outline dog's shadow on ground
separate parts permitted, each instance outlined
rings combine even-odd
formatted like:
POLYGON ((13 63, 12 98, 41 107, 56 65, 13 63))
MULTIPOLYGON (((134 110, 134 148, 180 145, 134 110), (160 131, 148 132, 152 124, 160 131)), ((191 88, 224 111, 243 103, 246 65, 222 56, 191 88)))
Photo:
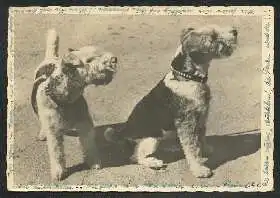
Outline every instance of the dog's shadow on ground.
MULTIPOLYGON (((100 156, 102 163, 102 168, 113 167, 117 167, 129 164, 131 164, 129 157, 133 155, 133 153, 135 145, 134 143, 130 142, 122 147, 116 144, 108 142, 105 138, 104 135, 104 131, 109 127, 111 127, 117 130, 122 127, 124 123, 119 123, 117 124, 116 124, 100 126, 95 127, 96 132, 97 136, 97 141, 100 154, 100 156)), ((89 169, 82 163, 80 163, 68 168, 67 175, 66 177, 76 172, 77 172, 89 169)), ((76 136, 76 134, 73 135, 69 134, 68 135, 72 136, 76 136)))
MULTIPOLYGON (((213 153, 206 162, 206 164, 209 168, 214 169, 229 161, 231 161, 243 156, 246 156, 257 152, 261 145, 261 140, 260 133, 238 133, 240 134, 229 135, 215 136, 217 135, 207 137, 207 141, 214 149, 213 153)), ((135 143, 131 142, 122 147, 118 145, 111 143, 107 142, 104 137, 104 132, 109 126, 116 129, 121 128, 124 123, 120 123, 118 124, 100 126, 96 127, 97 135, 98 142, 101 156, 102 164, 102 168, 113 167, 118 167, 123 165, 127 165, 132 163, 130 159, 134 152, 135 143)), ((183 152, 178 144, 178 140, 176 141, 166 141, 159 145, 159 150, 156 154, 159 158, 163 160, 166 164, 178 161, 185 158, 183 152), (178 149, 172 149, 174 147, 178 149), (171 148, 171 149, 166 149, 167 148, 171 148)), ((81 164, 71 167, 69 171, 72 173, 83 170, 85 167, 81 164)))
POLYGON ((252 154, 256 152, 260 149, 261 145, 261 138, 260 133, 243 133, 232 135, 215 136, 217 135, 207 137, 207 140, 211 146, 213 146, 214 150, 213 154, 209 157, 207 162, 206 163, 207 166, 212 169, 215 169, 225 163, 236 159, 240 157, 246 156, 252 154))

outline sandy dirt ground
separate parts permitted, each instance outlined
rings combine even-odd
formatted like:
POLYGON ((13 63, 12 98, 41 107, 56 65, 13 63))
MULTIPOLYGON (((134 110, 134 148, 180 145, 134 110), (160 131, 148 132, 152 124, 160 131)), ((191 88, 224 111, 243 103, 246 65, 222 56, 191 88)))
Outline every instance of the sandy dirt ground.
POLYGON ((260 125, 261 74, 259 70, 261 66, 261 18, 255 17, 205 16, 117 16, 39 15, 17 14, 14 18, 15 37, 13 39, 15 47, 14 67, 15 71, 15 96, 14 129, 15 140, 13 160, 14 180, 14 185, 51 185, 49 163, 46 143, 37 141, 36 137, 39 130, 39 123, 31 107, 30 100, 34 71, 44 56, 45 44, 45 35, 48 28, 56 28, 60 35, 60 54, 64 53, 68 47, 78 47, 90 44, 94 44, 114 53, 119 57, 121 67, 114 81, 105 87, 99 87, 91 86, 86 89, 85 94, 95 124, 99 132, 104 168, 100 170, 84 170, 81 164, 81 151, 77 137, 66 136, 65 141, 65 150, 70 176, 57 184, 92 185, 110 185, 133 186, 142 185, 157 186, 226 185, 245 185, 252 182, 259 183, 261 178, 260 149, 260 125), (215 150, 213 155, 207 162, 208 166, 213 168, 214 173, 213 177, 206 179, 197 179, 189 172, 187 164, 181 152, 167 152, 162 154, 169 166, 164 170, 153 170, 134 164, 127 163, 125 156, 132 150, 124 151, 105 142, 102 138, 102 133, 106 125, 125 122, 134 106, 169 70, 170 62, 178 44, 180 29, 194 25, 202 26, 211 23, 222 25, 235 24, 239 30, 239 47, 229 59, 213 60, 209 73, 209 82, 212 92, 212 98, 209 118, 207 126, 207 139, 215 150))

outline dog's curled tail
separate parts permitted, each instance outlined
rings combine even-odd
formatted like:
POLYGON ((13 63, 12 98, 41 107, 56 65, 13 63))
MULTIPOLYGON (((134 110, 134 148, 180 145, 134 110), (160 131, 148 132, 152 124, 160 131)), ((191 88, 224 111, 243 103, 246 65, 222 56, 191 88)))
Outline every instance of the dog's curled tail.
POLYGON ((47 33, 46 44, 45 59, 50 59, 59 57, 58 56, 59 42, 59 38, 58 34, 55 29, 49 29, 47 33))

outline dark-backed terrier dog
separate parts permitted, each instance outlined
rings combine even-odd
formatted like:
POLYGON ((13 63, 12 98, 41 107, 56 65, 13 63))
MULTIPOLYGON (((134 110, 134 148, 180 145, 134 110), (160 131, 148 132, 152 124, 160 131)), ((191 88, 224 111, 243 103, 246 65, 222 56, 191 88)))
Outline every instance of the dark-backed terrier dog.
POLYGON ((212 171, 204 165, 205 157, 212 151, 211 147, 206 145, 205 138, 205 127, 208 114, 210 95, 210 90, 207 84, 207 77, 210 61, 215 58, 229 57, 234 51, 237 41, 237 30, 231 27, 227 28, 221 28, 213 25, 197 29, 193 28, 183 29, 180 39, 180 45, 177 50, 171 64, 171 70, 136 106, 129 117, 124 127, 119 132, 111 128, 106 130, 104 135, 107 140, 120 143, 127 139, 140 140, 136 147, 135 154, 137 163, 150 167, 157 168, 164 166, 163 161, 153 156, 157 148, 159 141, 168 134, 179 139, 186 158, 188 161, 191 172, 197 177, 211 177, 212 171))

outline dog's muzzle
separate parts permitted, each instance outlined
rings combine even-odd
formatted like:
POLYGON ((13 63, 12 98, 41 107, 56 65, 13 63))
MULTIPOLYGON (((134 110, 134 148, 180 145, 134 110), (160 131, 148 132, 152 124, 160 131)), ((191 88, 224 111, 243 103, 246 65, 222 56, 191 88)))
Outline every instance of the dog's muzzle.
POLYGON ((100 71, 102 76, 102 74, 104 75, 103 80, 103 84, 105 85, 111 82, 117 72, 118 68, 118 62, 117 57, 113 56, 109 57, 107 57, 105 61, 103 63, 103 67, 102 65, 103 69, 100 71))
POLYGON ((231 56, 233 52, 236 47, 236 43, 235 39, 229 40, 222 39, 218 39, 212 43, 210 48, 210 52, 211 52, 218 56, 231 56))
POLYGON ((111 72, 116 73, 117 72, 117 68, 118 62, 117 57, 111 57, 107 64, 105 68, 105 70, 107 70, 111 72))

